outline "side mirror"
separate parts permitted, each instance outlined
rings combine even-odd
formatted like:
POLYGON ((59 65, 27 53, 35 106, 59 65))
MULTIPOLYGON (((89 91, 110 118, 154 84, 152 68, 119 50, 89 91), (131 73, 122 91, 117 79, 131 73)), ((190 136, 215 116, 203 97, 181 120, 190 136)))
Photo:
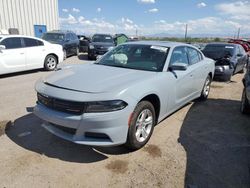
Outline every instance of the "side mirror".
POLYGON ((0 45, 0 50, 2 50, 6 49, 6 46, 4 45, 0 45))
POLYGON ((169 70, 172 71, 178 71, 176 70, 182 71, 186 71, 188 67, 188 65, 184 63, 175 63, 171 65, 170 64, 169 70))

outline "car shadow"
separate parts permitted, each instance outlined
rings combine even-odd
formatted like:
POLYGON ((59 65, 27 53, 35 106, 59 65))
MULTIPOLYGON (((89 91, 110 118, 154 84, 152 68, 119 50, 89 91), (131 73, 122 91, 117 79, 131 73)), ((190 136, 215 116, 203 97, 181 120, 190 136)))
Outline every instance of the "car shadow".
POLYGON ((27 74, 31 74, 39 72, 43 72, 46 70, 42 69, 35 69, 33 70, 23 71, 15 73, 11 73, 2 75, 0 75, 0 79, 3 78, 7 78, 14 77, 27 74))
POLYGON ((31 113, 15 120, 11 126, 6 130, 6 135, 14 142, 20 146, 26 149, 46 156, 52 158, 56 158, 64 161, 82 163, 91 163, 100 161, 104 160, 108 158, 107 154, 114 155, 119 155, 128 153, 130 151, 122 147, 117 147, 103 148, 86 146, 82 145, 78 145, 67 141, 57 137, 53 135, 44 129, 41 125, 42 121, 31 113))
POLYGON ((203 188, 242 187, 240 188, 250 187, 250 116, 245 116, 240 113, 240 101, 217 99, 210 99, 205 102, 198 102, 196 101, 188 112, 185 118, 180 132, 179 141, 186 151, 187 159, 185 178, 185 188, 203 188))

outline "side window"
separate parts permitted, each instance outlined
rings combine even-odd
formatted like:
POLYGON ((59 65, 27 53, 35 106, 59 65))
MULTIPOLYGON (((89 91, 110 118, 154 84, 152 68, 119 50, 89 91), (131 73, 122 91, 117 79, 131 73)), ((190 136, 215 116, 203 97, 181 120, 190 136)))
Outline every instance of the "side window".
POLYGON ((33 47, 38 46, 38 43, 36 39, 28 38, 22 38, 24 39, 25 47, 33 47))
POLYGON ((69 33, 67 33, 66 36, 66 40, 71 40, 71 37, 69 33))
POLYGON ((38 40, 37 39, 38 46, 44 46, 44 43, 42 41, 38 40))
POLYGON ((187 52, 186 47, 177 47, 173 50, 172 55, 170 61, 170 65, 177 63, 184 63, 188 65, 189 64, 187 52))
POLYGON ((6 48, 7 49, 11 49, 22 48, 22 45, 21 38, 17 37, 11 37, 13 38, 8 38, 4 39, 1 43, 2 46, 3 44, 6 48))
POLYGON ((241 46, 239 46, 240 50, 240 53, 244 55, 245 55, 246 52, 245 51, 243 47, 241 46))
POLYGON ((201 59, 200 58, 200 53, 195 49, 189 47, 188 50, 188 52, 190 64, 194 64, 198 63, 201 59))

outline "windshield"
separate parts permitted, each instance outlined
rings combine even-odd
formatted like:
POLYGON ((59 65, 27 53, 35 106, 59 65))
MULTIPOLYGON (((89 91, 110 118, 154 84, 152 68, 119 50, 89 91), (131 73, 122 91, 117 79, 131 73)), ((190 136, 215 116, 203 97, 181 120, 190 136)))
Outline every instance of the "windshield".
POLYGON ((92 42, 100 42, 109 43, 113 43, 114 42, 112 37, 109 35, 94 35, 92 39, 92 42))
POLYGON ((232 45, 208 45, 204 48, 203 52, 205 56, 216 60, 216 59, 220 59, 223 58, 227 56, 231 56, 232 57, 234 53, 234 48, 236 48, 232 45))
POLYGON ((163 70, 168 52, 169 48, 160 46, 145 45, 129 44, 125 44, 127 45, 122 45, 117 47, 109 52, 95 64, 125 68, 141 70, 158 72, 163 70))
POLYGON ((47 41, 63 41, 65 37, 65 35, 64 34, 56 33, 47 33, 43 35, 42 39, 46 40, 47 41))

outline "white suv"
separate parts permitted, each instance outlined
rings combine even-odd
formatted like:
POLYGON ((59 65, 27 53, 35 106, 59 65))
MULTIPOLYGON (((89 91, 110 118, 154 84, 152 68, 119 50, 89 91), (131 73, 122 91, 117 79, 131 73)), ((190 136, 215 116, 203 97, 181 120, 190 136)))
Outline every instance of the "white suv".
POLYGON ((18 35, 0 35, 0 75, 10 73, 23 71, 28 70, 43 68, 49 71, 56 69, 57 64, 63 62, 63 50, 61 45, 53 44, 38 38, 18 35))

